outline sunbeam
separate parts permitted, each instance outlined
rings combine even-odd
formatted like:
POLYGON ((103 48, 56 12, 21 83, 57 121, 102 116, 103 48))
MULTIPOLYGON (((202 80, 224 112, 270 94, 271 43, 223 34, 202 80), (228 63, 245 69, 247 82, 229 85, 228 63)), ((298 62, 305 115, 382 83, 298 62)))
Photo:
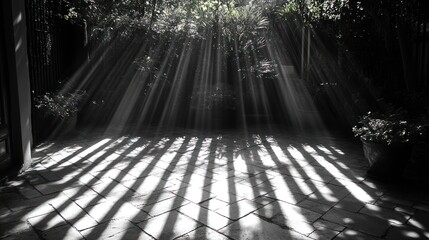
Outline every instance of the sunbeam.
POLYGON ((424 0, 361 1, 355 0, 156 0, 80 1, 60 0, 8 0, 1 3, 0 36, 0 239, 321 239, 354 239, 429 238, 429 199, 427 191, 428 121, 428 39, 429 7, 424 0), (401 163, 398 173, 388 168, 396 162, 388 160, 380 169, 391 174, 383 178, 374 173, 375 147, 383 147, 401 163), (32 145, 32 159, 23 161, 22 151, 32 145), (409 157, 390 153, 400 148, 409 149, 409 157), (24 147, 20 145, 25 139, 28 134, 28 144, 24 147), (3 176, 11 167, 14 173, 3 176))

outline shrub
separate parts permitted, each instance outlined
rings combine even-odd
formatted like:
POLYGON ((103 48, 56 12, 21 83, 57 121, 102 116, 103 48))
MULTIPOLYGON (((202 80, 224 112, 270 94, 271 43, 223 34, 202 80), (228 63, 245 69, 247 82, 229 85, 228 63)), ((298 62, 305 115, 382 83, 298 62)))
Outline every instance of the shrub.
POLYGON ((360 137, 364 141, 369 141, 385 143, 389 145, 395 143, 406 143, 411 142, 415 140, 419 137, 423 135, 424 129, 422 125, 419 125, 406 120, 402 114, 395 113, 391 114, 377 114, 369 112, 367 113, 369 114, 363 115, 357 125, 352 128, 353 133, 356 137, 360 137))
POLYGON ((48 115, 58 117, 62 119, 70 117, 76 115, 79 109, 79 105, 86 93, 85 91, 80 91, 76 90, 76 91, 64 93, 60 92, 49 92, 43 95, 36 98, 36 103, 35 108, 39 109, 48 115))

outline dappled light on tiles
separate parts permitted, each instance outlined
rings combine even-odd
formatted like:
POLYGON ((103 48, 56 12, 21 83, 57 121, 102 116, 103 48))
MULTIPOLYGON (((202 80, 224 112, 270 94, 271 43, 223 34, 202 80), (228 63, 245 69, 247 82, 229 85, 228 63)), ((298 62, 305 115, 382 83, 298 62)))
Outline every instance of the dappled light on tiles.
MULTIPOLYGON (((297 137, 286 137, 282 134, 257 134, 245 135, 241 133, 219 134, 183 130, 167 136, 148 135, 101 138, 83 142, 57 142, 64 147, 62 151, 52 148, 43 151, 57 160, 48 165, 32 170, 52 180, 35 185, 35 189, 46 195, 39 198, 43 202, 34 202, 31 209, 19 201, 6 205, 15 212, 23 212, 21 216, 40 230, 62 225, 64 237, 77 232, 90 239, 112 236, 125 239, 138 237, 176 238, 184 235, 208 238, 227 235, 234 238, 241 235, 279 237, 322 236, 317 227, 326 220, 353 228, 359 225, 363 218, 357 216, 370 216, 383 226, 400 225, 406 222, 417 229, 426 229, 425 221, 401 211, 395 211, 375 204, 385 202, 375 183, 361 181, 356 178, 360 173, 353 165, 347 170, 338 166, 339 161, 346 165, 350 159, 349 150, 330 142, 321 145, 319 140, 307 138, 301 142, 297 137), (346 212, 343 208, 359 209, 359 212, 349 212, 343 217, 335 217, 346 212), (337 154, 331 150, 333 145, 342 150, 346 155, 337 154), (60 179, 51 174, 62 174, 60 179), (72 163, 66 161, 78 157, 72 163), (53 169, 48 174, 46 168, 53 169)), ((382 231, 378 228, 368 228, 376 234, 382 231)), ((350 230, 341 234, 353 234, 350 230)), ((415 232, 421 236, 425 233, 415 232)))
MULTIPOLYGON (((403 230, 404 235, 411 238, 427 236, 427 202, 411 197, 406 202, 396 199, 408 194, 391 191, 385 185, 367 178, 367 165, 360 153, 355 152, 357 142, 334 137, 328 130, 337 130, 351 122, 353 117, 366 107, 354 89, 358 84, 363 92, 368 92, 368 102, 374 97, 366 80, 352 81, 352 76, 343 75, 344 66, 350 65, 350 75, 360 73, 359 65, 339 48, 334 52, 327 48, 328 41, 312 28, 311 21, 295 15, 299 11, 292 9, 294 1, 223 0, 191 1, 111 1, 114 17, 97 26, 89 26, 94 35, 91 52, 65 83, 58 85, 58 93, 84 91, 78 104, 76 126, 68 133, 63 122, 49 129, 48 142, 36 148, 38 164, 29 170, 13 188, 17 195, 6 193, 13 201, 0 197, 0 222, 17 219, 31 231, 35 230, 39 237, 49 239, 48 230, 61 232, 56 238, 102 239, 298 239, 382 237, 403 230)), ((105 1, 82 1, 93 7, 105 1)), ((335 35, 333 40, 341 42, 343 35, 335 35)), ((4 234, 0 238, 13 236, 4 234)))
POLYGON ((110 138, 105 138, 107 139, 104 139, 93 145, 87 148, 81 153, 79 155, 83 157, 84 157, 89 154, 92 153, 101 146, 105 144, 111 140, 110 138))
MULTIPOLYGON (((310 146, 306 145, 302 146, 307 152, 311 154, 318 163, 328 171, 335 177, 337 181, 341 182, 350 192, 355 198, 360 200, 363 202, 369 202, 375 199, 367 194, 364 190, 355 183, 356 179, 353 178, 353 174, 349 172, 348 176, 343 173, 333 164, 328 161, 322 156, 317 153, 315 149, 310 146)), ((324 148, 322 147, 322 149, 326 149, 324 148)))
MULTIPOLYGON (((298 169, 296 164, 292 164, 297 160, 286 155, 280 147, 278 142, 274 139, 271 139, 269 146, 274 152, 269 156, 284 165, 277 166, 281 173, 290 176, 295 177, 294 182, 298 188, 299 192, 303 193, 308 194, 312 193, 313 191, 305 182, 306 176, 303 176, 298 169)), ((272 185, 277 189, 279 189, 279 193, 283 191, 290 192, 288 184, 286 179, 284 179, 281 175, 276 178, 280 181, 272 185)), ((298 160, 299 162, 299 157, 298 160)))

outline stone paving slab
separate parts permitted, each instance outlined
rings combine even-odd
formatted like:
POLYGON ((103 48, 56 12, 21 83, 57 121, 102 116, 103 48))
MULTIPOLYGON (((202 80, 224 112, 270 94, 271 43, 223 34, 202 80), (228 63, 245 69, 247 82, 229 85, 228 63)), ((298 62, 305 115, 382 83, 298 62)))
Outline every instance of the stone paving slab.
POLYGON ((335 231, 342 232, 346 227, 342 225, 338 224, 322 219, 319 219, 314 222, 313 223, 312 225, 317 229, 323 228, 324 229, 329 229, 335 231))
POLYGON ((104 202, 106 203, 101 203, 84 209, 89 215, 99 223, 108 221, 112 220, 120 220, 125 219, 134 222, 140 222, 149 218, 151 216, 145 212, 141 211, 137 208, 128 203, 118 202, 104 202))
POLYGON ((50 213, 34 217, 32 217, 28 219, 27 220, 34 229, 41 230, 41 231, 50 229, 54 228, 58 226, 66 225, 67 223, 64 218, 60 217, 62 216, 55 212, 50 212, 50 213))
POLYGON ((223 207, 225 207, 229 205, 229 202, 221 201, 215 197, 200 203, 199 205, 204 208, 208 209, 212 211, 215 211, 223 207))
POLYGON ((80 231, 97 225, 99 223, 89 215, 77 204, 70 199, 70 200, 64 202, 52 203, 51 205, 61 216, 63 218, 71 225, 76 229, 80 231))
POLYGON ((180 212, 196 221, 197 221, 210 228, 213 229, 217 230, 226 226, 232 222, 231 220, 226 217, 221 215, 218 213, 199 206, 199 205, 192 203, 191 203, 176 209, 180 212))
POLYGON ((418 228, 422 228, 428 230, 429 232, 429 212, 425 211, 417 210, 414 215, 413 215, 409 221, 409 224, 414 226, 418 228))
POLYGON ((143 222, 138 225, 143 231, 147 233, 151 236, 157 239, 172 239, 186 234, 196 229, 201 226, 201 224, 188 217, 183 214, 176 211, 170 211, 165 213, 151 219, 143 222))
POLYGON ((310 238, 287 229, 282 228, 275 224, 263 220, 255 215, 251 214, 231 224, 220 230, 221 233, 233 239, 289 239, 310 240, 310 238))
POLYGON ((180 197, 173 197, 175 198, 171 198, 161 201, 160 201, 151 205, 146 205, 141 208, 141 210, 147 213, 151 216, 157 216, 174 210, 180 207, 190 203, 190 201, 180 197))
POLYGON ((325 213, 331 209, 331 206, 323 204, 324 203, 319 203, 310 199, 305 199, 296 204, 296 205, 305 209, 307 209, 320 214, 324 214, 325 213))
POLYGON ((32 231, 31 225, 27 222, 21 222, 15 223, 17 222, 14 222, 10 223, 0 224, 0 228, 1 230, 0 235, 0 239, 4 238, 5 237, 23 232, 30 231, 32 231))
POLYGON ((273 217, 274 218, 269 219, 275 224, 282 227, 291 229, 292 230, 303 235, 307 236, 314 232, 318 230, 318 229, 314 227, 311 223, 306 222, 306 220, 299 218, 297 218, 289 217, 287 213, 283 214, 278 214, 273 217))
POLYGON ((215 212, 223 216, 232 220, 237 220, 256 211, 258 209, 262 207, 262 206, 255 202, 245 199, 241 200, 224 207, 217 210, 215 212))
POLYGON ((410 215, 404 212, 392 210, 390 209, 377 206, 375 205, 367 204, 358 212, 361 213, 366 214, 368 215, 377 217, 384 220, 388 220, 388 222, 393 224, 400 225, 405 224, 411 217, 410 215))
MULTIPOLYGON (((176 197, 176 195, 169 191, 165 190, 166 191, 158 191, 154 192, 151 194, 143 195, 139 195, 128 198, 123 199, 119 199, 119 200, 127 202, 138 208, 140 208, 160 202, 164 200, 170 199, 176 197)), ((111 200, 113 199, 108 199, 111 200)))
POLYGON ((366 233, 370 235, 379 237, 383 236, 389 227, 389 222, 383 219, 378 218, 373 216, 356 213, 335 208, 323 215, 323 219, 342 225, 361 232, 366 233))
POLYGON ((308 222, 310 223, 315 221, 321 217, 322 215, 318 213, 305 208, 300 207, 296 205, 287 203, 280 201, 276 201, 265 206, 259 210, 257 214, 267 219, 271 219, 277 215, 281 215, 288 219, 299 220, 303 222, 308 222))
POLYGON ((337 236, 335 239, 342 240, 354 239, 359 240, 381 240, 382 238, 375 237, 358 231, 350 229, 346 229, 339 234, 337 236))
POLYGON ((328 228, 320 227, 318 228, 317 228, 312 232, 309 235, 310 238, 315 239, 332 239, 336 237, 341 232, 334 230, 328 228))
MULTIPOLYGON (((130 229, 139 228, 130 222, 126 220, 110 220, 112 221, 105 222, 98 225, 92 228, 87 229, 83 231, 81 231, 81 234, 87 239, 107 239, 116 236, 116 238, 119 234, 123 234, 125 232, 130 231, 130 229)), ((143 231, 142 234, 144 234, 143 231)))
POLYGON ((70 225, 62 225, 62 226, 51 228, 41 233, 41 237, 46 240, 69 239, 72 240, 81 240, 85 239, 78 230, 69 226, 70 225))
POLYGON ((179 196, 196 204, 204 202, 210 199, 215 197, 216 196, 212 193, 203 189, 203 188, 192 186, 188 186, 190 187, 186 187, 171 191, 176 195, 179 196))
POLYGON ((43 144, 34 151, 34 166, 15 179, 0 187, 0 239, 203 239, 408 239, 429 239, 429 190, 417 181, 394 185, 375 181, 367 177, 365 173, 368 167, 359 144, 349 140, 335 137, 294 136, 278 131, 244 135, 236 131, 213 133, 185 130, 154 132, 150 130, 139 136, 81 132, 76 137, 43 144))
POLYGON ((388 231, 386 235, 386 239, 391 240, 414 239, 429 239, 429 233, 427 230, 425 231, 420 228, 407 225, 394 225, 389 228, 388 231))
POLYGON ((34 231, 26 231, 22 232, 16 233, 5 238, 2 238, 2 240, 19 240, 36 239, 40 239, 36 232, 34 231))
POLYGON ((188 233, 178 238, 175 239, 178 240, 183 240, 202 239, 221 240, 231 240, 228 237, 218 232, 206 227, 200 227, 195 230, 188 233))

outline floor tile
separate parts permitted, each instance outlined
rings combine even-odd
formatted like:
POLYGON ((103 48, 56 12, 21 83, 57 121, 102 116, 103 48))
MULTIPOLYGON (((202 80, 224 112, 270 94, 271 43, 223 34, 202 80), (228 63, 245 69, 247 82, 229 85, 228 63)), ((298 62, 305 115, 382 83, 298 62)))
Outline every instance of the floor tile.
POLYGON ((171 192, 175 193, 174 194, 192 202, 197 204, 208 200, 215 197, 215 195, 207 191, 200 187, 190 186, 189 187, 185 187, 171 192))
POLYGON ((319 228, 318 228, 310 234, 308 236, 313 239, 328 240, 333 239, 341 232, 326 228, 321 227, 319 228))
POLYGON ((286 217, 286 219, 291 219, 296 220, 302 222, 306 222, 310 223, 315 221, 320 218, 322 214, 303 208, 295 205, 279 201, 277 201, 266 205, 257 211, 256 214, 267 219, 271 219, 277 215, 281 215, 286 217))
POLYGON ((133 196, 124 200, 125 201, 129 203, 138 208, 142 208, 147 205, 151 205, 178 196, 169 191, 165 190, 166 191, 158 191, 151 193, 153 194, 141 195, 133 196))
POLYGON ((331 207, 331 206, 316 202, 308 199, 304 199, 297 204, 296 205, 300 207, 305 208, 314 212, 316 212, 322 214, 323 214, 328 211, 331 207))
POLYGON ((45 231, 41 232, 41 237, 42 235, 43 239, 50 240, 64 239, 77 240, 83 240, 84 238, 78 231, 69 225, 63 225, 61 226, 49 229, 45 231))
POLYGON ((60 215, 70 224, 75 228, 80 231, 97 225, 99 223, 96 221, 89 215, 78 205, 74 202, 70 200, 70 201, 60 204, 51 204, 60 215))
POLYGON ((385 220, 372 216, 355 213, 335 208, 333 208, 324 215, 323 214, 323 219, 345 226, 357 231, 369 234, 370 235, 380 237, 385 233, 389 226, 389 221, 385 220))
POLYGON ((177 129, 173 131, 146 130, 144 136, 137 132, 134 136, 103 135, 101 130, 98 137, 94 133, 87 133, 85 138, 63 139, 50 146, 45 144, 42 152, 45 157, 35 154, 39 162, 16 179, 0 189, 0 238, 11 239, 55 239, 59 237, 66 239, 151 239, 157 238, 200 239, 308 239, 429 239, 429 201, 423 188, 391 185, 375 181, 366 177, 367 163, 363 158, 361 145, 334 137, 295 136, 277 133, 263 133, 246 135, 232 131, 213 133, 177 129))
POLYGON ((403 212, 400 212, 386 208, 380 207, 375 205, 367 204, 358 212, 371 216, 374 216, 387 221, 392 224, 399 225, 406 223, 411 216, 403 212))
POLYGON ((175 239, 178 240, 188 240, 201 239, 220 240, 229 240, 229 238, 222 234, 221 234, 218 232, 206 227, 200 227, 195 230, 188 233, 178 238, 175 239))
POLYGON ((407 225, 394 225, 389 228, 386 235, 385 239, 390 240, 396 240, 415 239, 429 239, 429 230, 423 230, 420 228, 414 227, 407 225))
POLYGON ((100 224, 92 228, 87 229, 83 231, 81 231, 81 234, 87 239, 106 239, 127 231, 128 231, 133 228, 137 228, 137 227, 127 220, 121 219, 123 220, 113 220, 106 222, 100 224))
POLYGON ((354 239, 355 240, 381 240, 382 238, 375 237, 367 234, 350 229, 346 229, 338 235, 337 236, 335 239, 342 240, 354 239))
POLYGON ((199 205, 192 203, 191 203, 176 209, 176 210, 185 215, 200 223, 213 229, 217 230, 227 225, 232 221, 227 218, 215 212, 199 206, 199 205))
POLYGON ((309 240, 310 238, 290 230, 282 228, 275 224, 265 221, 253 214, 251 214, 221 229, 220 232, 225 235, 234 239, 246 239, 250 240, 257 239, 290 239, 305 240, 309 240))
POLYGON ((134 180, 121 182, 122 185, 129 189, 136 192, 141 195, 146 195, 151 194, 155 191, 158 191, 166 188, 172 184, 158 177, 152 176, 149 176, 141 178, 134 180))
POLYGON ((34 231, 23 231, 25 232, 20 232, 9 236, 1 240, 22 240, 35 239, 40 239, 36 232, 34 231))
POLYGON ((56 210, 50 205, 48 204, 44 204, 39 206, 19 211, 11 212, 4 214, 0 216, 0 224, 16 222, 20 222, 25 221, 30 218, 48 214, 56 210))
POLYGON ((313 223, 312 225, 317 229, 321 228, 325 228, 340 232, 344 230, 345 228, 345 226, 332 222, 323 219, 319 219, 314 222, 313 223))
POLYGON ((418 209, 409 221, 409 225, 410 224, 416 227, 424 229, 429 230, 429 212, 419 210, 418 209))
POLYGON ((84 209, 89 215, 99 223, 104 222, 112 220, 120 220, 125 219, 134 222, 140 222, 150 217, 148 214, 140 210, 128 203, 120 202, 116 202, 114 203, 110 202, 101 203, 93 206, 88 207, 84 209))
POLYGON ((212 198, 199 204, 201 206, 212 211, 216 211, 218 209, 226 206, 230 204, 226 202, 220 200, 215 197, 216 198, 212 198))
POLYGON ((178 196, 176 197, 170 198, 163 201, 161 201, 151 205, 146 205, 141 208, 142 210, 143 211, 147 213, 151 216, 157 216, 162 214, 173 210, 190 203, 189 201, 185 199, 178 196))
POLYGON ((25 221, 21 222, 16 222, 0 224, 0 239, 15 234, 26 231, 32 231, 31 225, 30 225, 25 221))
POLYGON ((358 200, 354 197, 350 195, 348 195, 348 196, 342 199, 337 203, 333 206, 336 208, 337 208, 352 212, 358 212, 363 208, 365 207, 365 203, 362 202, 358 200))
POLYGON ((142 222, 138 225, 143 231, 147 233, 151 236, 157 239, 172 239, 181 236, 190 232, 196 229, 202 225, 188 217, 176 211, 168 212, 142 222))
POLYGON ((271 218, 271 221, 275 224, 281 227, 291 229, 303 235, 307 236, 313 232, 317 230, 307 219, 303 218, 291 217, 286 213, 287 214, 278 214, 271 218))
POLYGON ((215 212, 223 216, 232 220, 236 220, 251 213, 256 211, 257 209, 262 207, 262 206, 252 201, 245 199, 241 200, 219 209, 215 212))
POLYGON ((57 212, 52 212, 47 214, 29 218, 28 221, 35 229, 40 230, 46 230, 59 226, 68 224, 67 223, 57 212))

